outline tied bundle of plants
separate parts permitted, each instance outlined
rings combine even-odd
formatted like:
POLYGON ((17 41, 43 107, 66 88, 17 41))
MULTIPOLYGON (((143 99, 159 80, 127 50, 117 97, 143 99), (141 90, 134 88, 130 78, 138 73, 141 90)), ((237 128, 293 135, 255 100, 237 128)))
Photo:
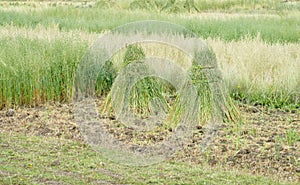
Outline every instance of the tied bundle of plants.
MULTIPOLYGON (((174 88, 167 82, 161 79, 156 78, 152 77, 145 77, 135 83, 133 87, 130 89, 129 96, 130 96, 129 105, 130 111, 142 117, 147 117, 151 115, 160 114, 154 110, 162 110, 166 113, 169 108, 169 103, 166 99, 167 96, 171 96, 170 94, 174 92, 174 88)), ((126 47, 126 51, 124 56, 123 61, 122 67, 124 68, 134 62, 143 63, 143 59, 145 59, 145 54, 141 46, 137 45, 138 44, 134 44, 126 47)), ((111 91, 109 93, 104 102, 105 102, 101 109, 103 113, 107 112, 111 113, 112 109, 111 104, 111 91)), ((115 75, 111 75, 111 77, 115 77, 115 75)), ((107 90, 109 91, 111 86, 107 90)))
MULTIPOLYGON (((211 49, 205 49, 200 52, 195 53, 195 58, 193 59, 191 68, 188 71, 191 81, 197 92, 197 106, 193 108, 191 106, 191 112, 196 112, 198 117, 199 123, 200 125, 204 125, 212 120, 221 120, 224 122, 236 122, 240 120, 240 114, 238 109, 235 104, 230 97, 228 93, 223 85, 223 80, 217 67, 216 58, 214 54, 211 49)), ((171 108, 167 118, 168 125, 176 126, 181 118, 181 111, 185 106, 180 100, 179 96, 177 96, 171 108)))
POLYGON ((213 117, 219 117, 225 121, 232 121, 237 122, 240 118, 240 114, 237 108, 234 103, 230 97, 223 84, 223 79, 217 65, 217 60, 215 55, 209 47, 197 53, 195 53, 195 57, 193 61, 192 66, 189 72, 194 86, 196 87, 198 95, 199 107, 201 109, 199 112, 199 119, 201 123, 206 123, 209 119, 213 119, 213 117))
MULTIPOLYGON (((130 108, 132 112, 139 114, 143 116, 148 116, 151 114, 156 114, 152 112, 154 107, 159 106, 165 109, 169 106, 168 105, 164 98, 162 94, 167 90, 162 81, 156 78, 150 77, 146 77, 135 84, 131 90, 130 95, 130 108), (157 100, 159 99, 159 101, 152 101, 154 98, 158 98, 157 100)), ((142 61, 145 57, 145 54, 141 46, 137 45, 129 45, 127 48, 124 58, 124 66, 128 65, 132 62, 144 62, 142 61)), ((171 91, 171 89, 168 90, 171 91)))

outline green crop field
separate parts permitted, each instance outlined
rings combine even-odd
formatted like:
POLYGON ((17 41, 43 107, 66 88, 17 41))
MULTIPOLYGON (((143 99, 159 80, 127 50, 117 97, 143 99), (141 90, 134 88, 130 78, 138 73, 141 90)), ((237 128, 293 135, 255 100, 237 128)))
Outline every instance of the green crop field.
MULTIPOLYGON (((0 184, 239 184, 296 184, 300 182, 300 16, 300 0, 294 0, 122 0, 77 0, 29 1, 7 0, 0 2, 0 184), (220 71, 225 91, 220 95, 225 107, 222 110, 224 123, 221 127, 216 138, 203 153, 199 148, 201 128, 214 116, 212 100, 213 96, 206 83, 207 77, 200 66, 194 66, 194 60, 175 48, 168 48, 162 44, 148 44, 130 45, 114 55, 105 67, 99 71, 94 90, 99 101, 99 114, 114 118, 111 89, 117 74, 121 68, 154 53, 158 56, 173 61, 186 69, 190 62, 193 66, 190 72, 192 81, 197 88, 201 110, 198 115, 201 121, 189 142, 169 159, 161 163, 144 167, 125 166, 108 160, 85 143, 74 118, 73 100, 75 92, 74 83, 78 66, 86 53, 97 39, 117 27, 131 22, 144 20, 166 21, 186 27, 207 44, 220 71)), ((164 139, 162 136, 172 132, 172 128, 178 124, 183 107, 171 84, 152 78, 146 78, 135 85, 131 93, 130 107, 133 112, 145 117, 149 116, 151 99, 159 96, 169 113, 166 124, 152 132, 137 133, 112 120, 105 127, 120 140, 135 144, 152 144, 164 139)))

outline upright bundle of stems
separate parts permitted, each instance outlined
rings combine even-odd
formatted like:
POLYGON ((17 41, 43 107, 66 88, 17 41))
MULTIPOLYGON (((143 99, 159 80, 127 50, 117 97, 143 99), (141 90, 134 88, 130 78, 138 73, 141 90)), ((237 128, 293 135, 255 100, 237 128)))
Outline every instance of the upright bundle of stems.
MULTIPOLYGON (((156 106, 164 107, 161 109, 168 113, 164 121, 164 125, 168 128, 176 126, 181 118, 182 109, 187 108, 194 112, 196 111, 199 117, 200 122, 199 124, 203 125, 212 119, 217 116, 224 121, 239 121, 239 112, 226 91, 221 77, 216 64, 216 58, 211 49, 204 49, 204 50, 196 54, 191 67, 188 71, 190 79, 197 92, 196 99, 198 102, 198 107, 182 107, 185 106, 180 100, 179 94, 171 84, 159 78, 150 77, 146 77, 136 82, 130 90, 129 95, 129 107, 130 111, 145 118, 153 114, 151 107, 156 106), (152 101, 157 98, 161 101, 152 101), (152 105, 156 103, 158 105, 152 105)), ((127 46, 123 61, 123 68, 134 62, 140 62, 142 63, 145 58, 145 54, 141 46, 136 44, 127 46)), ((111 92, 109 92, 101 109, 103 113, 112 113, 111 96, 111 92)), ((100 75, 110 75, 107 77, 101 77, 106 85, 106 90, 110 90, 112 83, 116 73, 110 74, 101 71, 100 75), (108 82, 104 80, 109 78, 108 82)), ((106 65, 103 71, 112 71, 112 65, 106 65)))

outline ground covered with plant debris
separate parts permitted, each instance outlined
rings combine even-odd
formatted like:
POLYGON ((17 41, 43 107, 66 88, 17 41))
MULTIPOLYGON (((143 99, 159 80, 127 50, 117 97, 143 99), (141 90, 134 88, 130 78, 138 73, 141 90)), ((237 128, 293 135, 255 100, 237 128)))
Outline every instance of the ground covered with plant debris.
MULTIPOLYGON (((217 135, 206 150, 202 152, 199 146, 205 131, 203 127, 197 126, 189 143, 181 150, 174 155, 172 160, 183 162, 190 162, 193 164, 205 164, 210 166, 223 167, 227 169, 240 170, 245 171, 252 174, 268 176, 279 181, 285 181, 300 182, 300 115, 298 110, 290 112, 280 110, 244 105, 240 105, 242 120, 236 124, 223 124, 220 128, 217 135)), ((49 104, 33 108, 25 108, 19 107, 12 110, 5 109, 0 111, 0 133, 5 134, 11 133, 29 136, 35 136, 60 138, 72 140, 80 142, 84 142, 74 119, 72 105, 62 104, 49 104)), ((146 134, 138 134, 131 129, 125 127, 115 126, 119 124, 112 118, 106 118, 104 126, 117 138, 130 144, 132 142, 149 143, 154 144, 163 140, 164 135, 171 134, 172 130, 166 130, 158 131, 146 134)))

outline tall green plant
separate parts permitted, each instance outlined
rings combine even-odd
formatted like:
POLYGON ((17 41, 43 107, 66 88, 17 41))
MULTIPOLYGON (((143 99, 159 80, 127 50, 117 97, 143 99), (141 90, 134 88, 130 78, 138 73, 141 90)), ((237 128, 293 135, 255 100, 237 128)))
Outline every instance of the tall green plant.
POLYGON ((106 62, 99 72, 96 82, 95 87, 96 95, 100 97, 100 96, 105 95, 107 95, 111 89, 112 86, 115 78, 116 78, 117 73, 113 66, 112 60, 111 62, 110 60, 106 62))
POLYGON ((15 38, 4 38, 0 39, 0 44, 3 49, 1 52, 0 63, 0 108, 3 107, 23 105, 37 105, 49 101, 66 102, 70 101, 72 97, 72 93, 74 73, 76 66, 79 61, 81 56, 86 48, 86 44, 74 44, 65 40, 56 40, 50 41, 35 39, 30 39, 22 37, 17 37, 15 38))

